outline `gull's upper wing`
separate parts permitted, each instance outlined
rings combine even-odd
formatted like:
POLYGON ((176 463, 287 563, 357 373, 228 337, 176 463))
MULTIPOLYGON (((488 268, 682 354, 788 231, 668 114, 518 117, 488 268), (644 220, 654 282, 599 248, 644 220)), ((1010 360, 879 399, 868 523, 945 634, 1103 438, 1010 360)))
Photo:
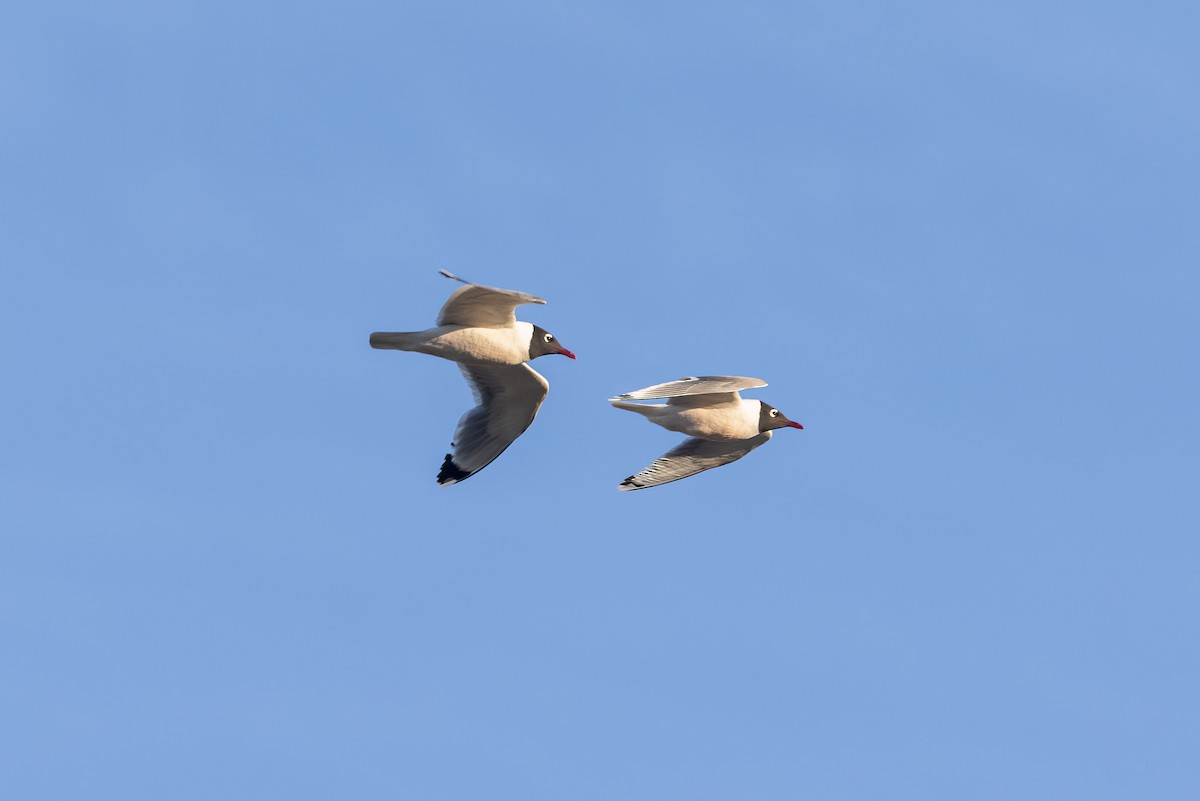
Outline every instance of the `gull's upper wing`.
POLYGON ((440 310, 436 325, 458 325, 488 327, 508 326, 515 323, 515 307, 524 304, 546 304, 545 300, 527 293, 484 286, 468 282, 442 270, 442 275, 465 284, 451 295, 440 310))
POLYGON ((667 399, 670 404, 684 406, 705 406, 731 402, 739 400, 738 390, 766 386, 767 382, 760 379, 736 376, 690 376, 673 381, 655 385, 617 396, 610 400, 642 400, 667 399))
POLYGON ((614 399, 631 400, 647 400, 716 393, 731 393, 739 390, 766 386, 767 382, 760 379, 736 376, 691 376, 652 386, 619 395, 614 399))
POLYGON ((625 479, 618 487, 622 492, 652 487, 682 479, 713 468, 728 464, 741 458, 770 439, 771 432, 767 431, 749 439, 732 441, 713 441, 690 438, 656 460, 640 472, 625 479))
POLYGON ((451 455, 447 454, 437 479, 439 484, 445 485, 464 480, 485 467, 496 458, 530 426, 548 392, 549 383, 527 364, 511 365, 460 365, 460 369, 472 390, 478 404, 461 417, 455 432, 451 455))

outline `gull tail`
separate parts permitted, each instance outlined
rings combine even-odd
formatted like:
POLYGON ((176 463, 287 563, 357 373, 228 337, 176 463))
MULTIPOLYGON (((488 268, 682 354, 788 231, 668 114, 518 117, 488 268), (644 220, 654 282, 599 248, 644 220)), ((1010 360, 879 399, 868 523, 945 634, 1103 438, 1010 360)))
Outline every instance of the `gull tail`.
POLYGON ((609 401, 613 407, 637 413, 647 417, 652 417, 660 413, 663 408, 665 408, 663 404, 656 404, 634 403, 625 401, 615 398, 610 398, 609 401))
POLYGON ((370 335, 370 347, 378 349, 392 349, 408 351, 413 350, 424 341, 421 332, 375 332, 370 335))

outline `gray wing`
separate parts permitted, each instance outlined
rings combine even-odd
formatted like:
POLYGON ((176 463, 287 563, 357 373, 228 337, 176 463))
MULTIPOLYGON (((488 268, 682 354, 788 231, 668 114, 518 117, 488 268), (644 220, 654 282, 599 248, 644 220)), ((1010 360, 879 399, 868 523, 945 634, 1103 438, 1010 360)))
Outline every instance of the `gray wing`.
POLYGON ((652 386, 619 395, 614 399, 629 400, 647 400, 709 394, 722 394, 735 393, 739 390, 767 386, 767 382, 760 379, 736 376, 691 376, 652 386))
POLYGON ((447 454, 437 478, 438 484, 447 485, 464 480, 485 467, 503 453, 531 424, 548 392, 549 383, 527 364, 513 365, 460 365, 460 369, 472 390, 478 404, 461 417, 456 429, 451 453, 447 454))
POLYGON ((508 326, 515 323, 515 307, 525 304, 546 304, 545 300, 527 293, 484 286, 468 282, 442 269, 442 275, 465 284, 451 295, 440 310, 436 323, 440 325, 458 325, 488 327, 508 326))
POLYGON ((625 479, 618 487, 622 492, 652 487, 682 479, 710 469, 734 462, 769 440, 772 432, 768 431, 749 439, 733 441, 711 441, 694 438, 689 438, 638 473, 625 479))

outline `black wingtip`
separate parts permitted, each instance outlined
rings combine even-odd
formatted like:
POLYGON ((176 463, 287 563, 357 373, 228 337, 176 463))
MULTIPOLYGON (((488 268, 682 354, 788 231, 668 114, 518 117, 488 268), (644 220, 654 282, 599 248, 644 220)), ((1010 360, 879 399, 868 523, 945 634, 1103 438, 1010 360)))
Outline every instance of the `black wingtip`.
POLYGON ((645 488, 646 485, 635 482, 636 476, 629 476, 618 485, 618 489, 622 491, 627 491, 645 488))
POLYGON ((471 284, 472 282, 466 280, 448 271, 443 269, 439 269, 439 273, 446 278, 460 282, 464 284, 471 284))
POLYGON ((437 483, 440 485, 446 485, 455 483, 464 480, 474 474, 463 470, 453 462, 451 454, 446 454, 445 458, 437 477, 437 483))

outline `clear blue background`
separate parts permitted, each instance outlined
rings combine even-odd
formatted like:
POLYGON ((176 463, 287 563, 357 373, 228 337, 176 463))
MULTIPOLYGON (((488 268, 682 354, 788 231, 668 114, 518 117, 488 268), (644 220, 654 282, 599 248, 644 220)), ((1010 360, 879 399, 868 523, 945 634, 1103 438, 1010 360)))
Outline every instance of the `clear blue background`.
POLYGON ((3 263, 0 592, 0 786, 19 799, 1104 799, 1200 797, 1197 299, 1200 295, 1200 12, 1188 2, 513 3, 50 2, 11 6, 0 29, 0 259, 3 263), (540 359, 552 392, 532 429, 480 476, 445 490, 432 480, 469 393, 451 363, 367 348, 369 331, 424 328, 452 288, 436 269, 549 298, 521 315, 555 332, 580 360, 540 359), (608 407, 607 396, 694 372, 763 376, 771 385, 754 393, 803 423, 737 464, 664 488, 624 495, 615 484, 673 445, 677 437, 608 407))

